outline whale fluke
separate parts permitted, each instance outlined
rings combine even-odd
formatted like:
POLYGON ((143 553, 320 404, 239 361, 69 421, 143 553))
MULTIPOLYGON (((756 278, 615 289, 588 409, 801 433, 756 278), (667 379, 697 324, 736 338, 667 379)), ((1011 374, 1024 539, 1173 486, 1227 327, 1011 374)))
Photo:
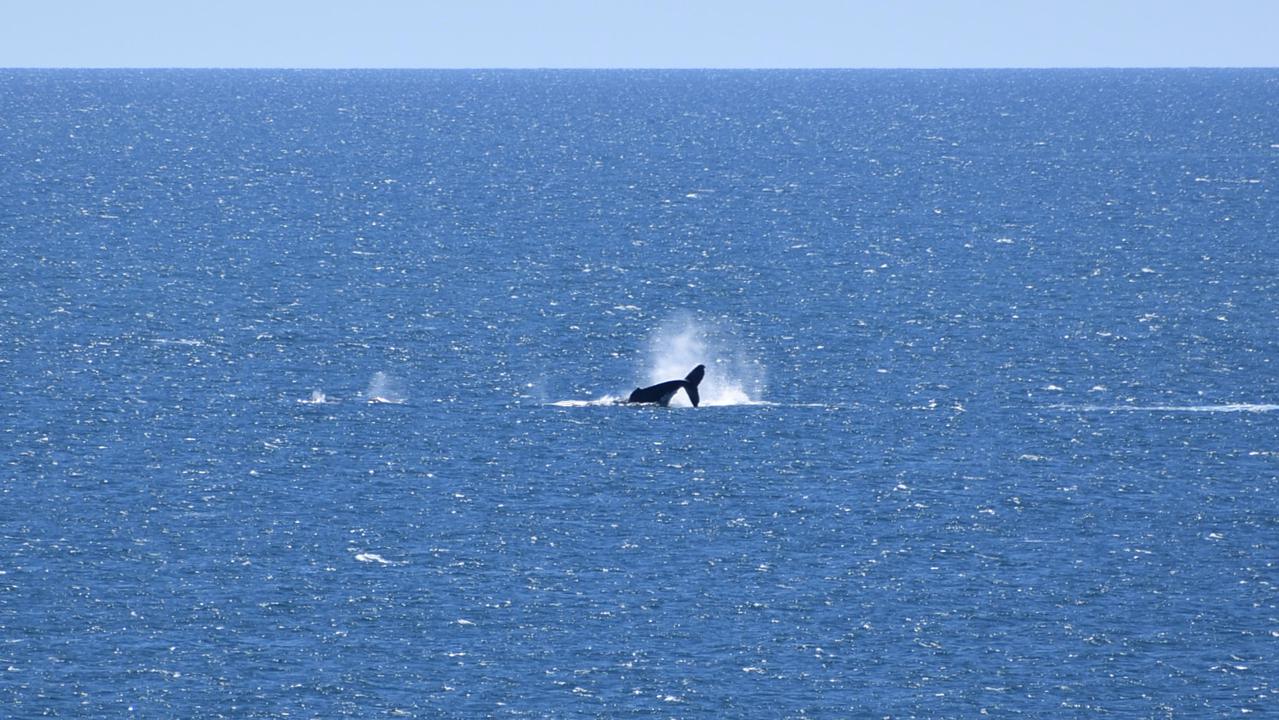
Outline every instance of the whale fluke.
POLYGON ((682 380, 671 380, 644 388, 636 388, 629 396, 627 403, 654 403, 664 407, 668 405, 671 399, 680 388, 684 389, 694 407, 698 406, 700 402, 698 387, 705 374, 705 366, 699 364, 682 380))
POLYGON ((698 408, 700 399, 698 387, 705 374, 705 369, 704 365, 699 364, 685 377, 685 390, 693 406, 698 408))

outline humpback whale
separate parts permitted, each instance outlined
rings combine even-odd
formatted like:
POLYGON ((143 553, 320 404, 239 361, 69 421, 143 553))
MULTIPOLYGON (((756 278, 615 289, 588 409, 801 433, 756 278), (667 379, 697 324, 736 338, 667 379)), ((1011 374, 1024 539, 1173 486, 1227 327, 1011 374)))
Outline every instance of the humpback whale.
POLYGON ((698 386, 705 374, 705 366, 699 364, 682 380, 671 380, 644 388, 636 388, 629 396, 627 403, 655 403, 664 407, 668 405, 671 399, 681 387, 685 390, 693 406, 698 407, 700 400, 698 386))

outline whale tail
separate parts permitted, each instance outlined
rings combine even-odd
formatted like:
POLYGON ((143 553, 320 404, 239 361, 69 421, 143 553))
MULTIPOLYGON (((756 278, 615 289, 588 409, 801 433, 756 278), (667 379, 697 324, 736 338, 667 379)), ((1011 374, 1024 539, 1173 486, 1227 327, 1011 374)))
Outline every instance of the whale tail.
POLYGON ((699 364, 685 377, 685 390, 693 406, 698 408, 700 401, 700 397, 698 387, 705 374, 705 366, 699 364))
POLYGON ((694 408, 701 402, 698 387, 705 374, 705 369, 703 365, 698 365, 682 380, 670 380, 645 388, 636 388, 627 399, 627 403, 654 403, 665 407, 680 388, 684 388, 694 408))

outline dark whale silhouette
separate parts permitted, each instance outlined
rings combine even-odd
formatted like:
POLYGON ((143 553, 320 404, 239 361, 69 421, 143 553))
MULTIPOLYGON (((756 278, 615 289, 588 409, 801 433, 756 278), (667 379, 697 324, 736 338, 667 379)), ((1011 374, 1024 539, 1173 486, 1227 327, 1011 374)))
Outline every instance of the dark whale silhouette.
POLYGON ((627 403, 655 403, 663 407, 667 406, 674 395, 681 387, 685 390, 693 406, 698 407, 700 400, 698 387, 705 374, 705 366, 699 364, 682 380, 672 380, 664 382, 645 388, 636 388, 629 396, 627 403))

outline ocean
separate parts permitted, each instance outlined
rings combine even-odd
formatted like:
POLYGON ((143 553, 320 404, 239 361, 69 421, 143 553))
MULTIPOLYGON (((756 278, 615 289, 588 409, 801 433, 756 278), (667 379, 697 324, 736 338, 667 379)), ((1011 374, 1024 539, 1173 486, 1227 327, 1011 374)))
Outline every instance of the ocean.
POLYGON ((679 718, 1264 717, 1279 711, 1279 70, 936 71, 20 71, 0 73, 0 715, 15 718, 679 718), (705 363, 700 407, 621 404, 633 388, 682 376, 705 363))

